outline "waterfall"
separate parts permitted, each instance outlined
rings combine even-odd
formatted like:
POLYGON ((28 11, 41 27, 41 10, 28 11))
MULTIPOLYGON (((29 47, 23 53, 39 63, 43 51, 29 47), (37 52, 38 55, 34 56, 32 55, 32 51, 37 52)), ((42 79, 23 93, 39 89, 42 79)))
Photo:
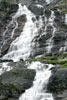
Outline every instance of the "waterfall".
POLYGON ((65 14, 65 22, 67 25, 67 14, 65 14))
MULTIPOLYGON (((15 16, 14 17, 15 19, 20 16, 24 14, 26 14, 27 20, 27 21, 24 27, 23 32, 21 32, 21 35, 14 41, 12 43, 8 52, 9 53, 2 58, 7 59, 5 58, 10 59, 11 59, 15 61, 18 61, 20 59, 24 59, 24 60, 28 58, 30 56, 31 48, 34 44, 32 42, 34 38, 37 33, 37 28, 35 22, 34 24, 32 18, 34 17, 35 19, 35 16, 28 10, 26 6, 24 6, 22 7, 19 3, 19 9, 15 16)), ((15 32, 12 32, 12 37, 14 33, 15 32)))
POLYGON ((53 0, 46 0, 47 4, 51 3, 53 0))
MULTIPOLYGON (((27 21, 25 24, 25 25, 22 32, 21 33, 19 37, 14 40, 11 44, 8 52, 3 58, 4 59, 11 59, 16 62, 17 61, 19 61, 21 59, 25 60, 30 57, 31 51, 32 51, 35 44, 33 40, 34 40, 35 36, 37 36, 38 33, 40 28, 41 28, 42 24, 42 20, 39 19, 39 23, 37 20, 36 22, 36 18, 34 14, 29 10, 28 9, 25 5, 23 7, 20 3, 19 6, 19 8, 17 12, 13 17, 14 21, 15 19, 15 22, 18 17, 24 14, 26 15, 27 21), (35 18, 35 22, 33 22, 32 18, 35 18), (38 23, 38 27, 37 25, 38 23)), ((49 64, 46 64, 48 65, 38 62, 31 62, 33 63, 29 64, 28 68, 30 69, 34 69, 36 71, 36 75, 34 80, 33 85, 30 89, 26 90, 24 94, 22 94, 19 98, 19 100, 53 100, 53 98, 52 94, 47 92, 47 84, 51 75, 51 69, 53 66, 49 64)), ((3 63, 3 69, 4 67, 6 71, 8 71, 12 69, 9 65, 8 67, 8 63, 3 63)), ((13 37, 15 29, 18 27, 18 23, 16 22, 16 26, 13 30, 12 33, 11 38, 13 37)), ((2 69, 1 68, 1 73, 3 73, 2 69)))
MULTIPOLYGON (((67 49, 67 40, 65 40, 65 42, 64 47, 61 47, 59 51, 59 52, 66 51, 67 49)), ((65 23, 67 26, 67 14, 65 14, 65 23)))
POLYGON ((36 75, 34 80, 33 85, 30 89, 26 90, 24 94, 23 93, 19 99, 20 100, 53 100, 52 94, 46 92, 46 89, 49 78, 51 76, 51 72, 50 68, 54 67, 51 65, 45 65, 39 62, 34 62, 30 65, 29 66, 28 68, 31 69, 35 69, 36 71, 36 75), (47 69, 47 67, 48 67, 48 68, 47 69))
POLYGON ((46 49, 47 53, 51 53, 51 50, 53 46, 53 38, 55 34, 56 28, 54 26, 54 17, 55 19, 54 11, 51 11, 51 15, 49 19, 48 18, 48 22, 46 26, 51 25, 53 29, 53 32, 51 33, 52 35, 50 39, 48 39, 46 43, 47 45, 46 49))

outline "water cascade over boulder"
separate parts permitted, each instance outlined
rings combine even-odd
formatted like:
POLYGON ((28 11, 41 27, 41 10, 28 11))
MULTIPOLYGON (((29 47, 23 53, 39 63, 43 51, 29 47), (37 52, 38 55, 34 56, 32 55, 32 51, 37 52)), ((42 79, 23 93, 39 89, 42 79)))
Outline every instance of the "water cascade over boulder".
POLYGON ((67 16, 65 7, 65 2, 56 0, 8 0, 0 0, 0 100, 66 100, 67 96, 67 20, 67 16))

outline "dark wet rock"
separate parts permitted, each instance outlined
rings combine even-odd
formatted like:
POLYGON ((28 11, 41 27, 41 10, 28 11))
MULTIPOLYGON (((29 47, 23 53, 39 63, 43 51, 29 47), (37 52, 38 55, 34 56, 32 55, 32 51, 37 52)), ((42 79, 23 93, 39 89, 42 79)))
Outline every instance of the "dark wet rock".
POLYGON ((55 45, 54 45, 51 50, 51 54, 54 55, 60 54, 59 53, 59 51, 62 46, 63 48, 63 45, 57 45, 59 44, 55 45))
POLYGON ((12 30, 14 27, 13 28, 14 24, 13 24, 9 27, 7 28, 9 28, 8 32, 7 30, 5 34, 2 33, 6 30, 6 28, 12 19, 12 14, 16 13, 17 9, 18 9, 18 5, 14 4, 13 5, 6 2, 7 1, 2 0, 2 2, 0 2, 0 49, 1 53, 0 56, 2 56, 7 53, 8 50, 10 46, 12 39, 10 38, 12 30))
POLYGON ((13 60, 4 59, 0 59, 0 63, 7 62, 13 62, 13 60))
POLYGON ((58 9, 56 9, 54 10, 55 16, 55 17, 59 18, 58 17, 62 19, 64 22, 65 16, 65 14, 58 9))
POLYGON ((15 13, 16 13, 17 9, 18 9, 18 5, 17 4, 13 4, 11 5, 10 5, 8 14, 15 13))
MULTIPOLYGON (((12 32, 13 30, 16 27, 16 22, 14 22, 8 27, 4 29, 4 31, 3 30, 1 30, 1 34, 0 37, 1 37, 1 41, 0 42, 1 43, 1 48, 0 49, 1 50, 1 55, 0 56, 2 56, 5 55, 8 52, 10 45, 14 39, 15 40, 17 37, 20 36, 21 32, 23 31, 23 27, 24 27, 26 21, 28 20, 26 19, 26 15, 23 15, 17 18, 18 27, 14 30, 14 34, 13 37, 12 37, 12 32), (5 34, 3 35, 3 33, 5 31, 5 34), (7 30, 7 31, 6 31, 7 30), (12 38, 11 38, 12 37, 12 38), (2 42, 2 43, 1 42, 2 42)), ((4 25, 0 25, 2 29, 4 27, 4 25)), ((4 22, 3 23, 4 24, 4 22)))
MULTIPOLYGON (((47 41, 46 36, 47 35, 43 35, 39 38, 38 43, 39 41, 39 49, 40 47, 42 51, 42 49, 45 51, 46 43, 46 39, 47 41), (43 48, 44 48, 45 49, 43 49, 43 48)), ((48 35, 48 37, 49 37, 49 36, 48 35)))
MULTIPOLYGON (((21 3, 21 4, 29 6, 31 3, 38 4, 36 3, 43 5, 45 5, 46 1, 44 0, 6 0, 6 2, 10 4, 16 4, 21 3)), ((0 0, 0 2, 4 2, 5 0, 0 0)))
POLYGON ((22 5, 26 5, 29 6, 31 4, 32 0, 0 0, 1 3, 5 3, 4 2, 11 4, 10 5, 21 3, 22 5))
POLYGON ((67 41, 67 33, 60 31, 61 32, 56 32, 53 38, 52 37, 53 42, 53 46, 51 50, 52 53, 54 54, 58 54, 61 47, 63 48, 67 45, 65 45, 65 41, 67 41))
POLYGON ((6 41, 5 42, 3 45, 1 49, 1 56, 5 55, 8 51, 11 43, 13 41, 10 39, 6 41))
POLYGON ((46 39, 45 41, 46 35, 42 35, 39 39, 39 43, 42 43, 40 42, 45 43, 46 39))
POLYGON ((25 23, 27 21, 26 16, 24 13, 22 16, 21 14, 21 16, 17 18, 18 23, 20 24, 20 22, 24 23, 23 22, 25 23))
POLYGON ((51 11, 46 9, 45 11, 45 15, 48 19, 50 17, 51 13, 51 11))
POLYGON ((30 5, 29 8, 35 15, 43 15, 43 7, 39 7, 36 5, 30 5))
POLYGON ((20 37, 20 35, 23 30, 24 26, 27 20, 26 17, 26 15, 25 14, 21 15, 21 16, 17 18, 18 26, 15 30, 14 32, 13 39, 16 39, 19 35, 20 37))
MULTIPOLYGON (((17 69, 19 65, 19 68, 19 69, 23 67, 23 68, 27 68, 27 64, 26 66, 25 61, 24 62, 22 58, 20 61, 14 62, 9 62, 8 65, 9 66, 15 69, 17 69)), ((7 61, 8 61, 8 60, 7 59, 7 61)))
POLYGON ((55 33, 55 36, 53 37, 54 43, 54 45, 61 45, 62 44, 63 45, 65 43, 66 35, 64 32, 59 32, 55 33))
POLYGON ((46 4, 46 0, 31 0, 31 4, 29 5, 33 4, 38 5, 42 5, 44 7, 46 4))
POLYGON ((57 97, 55 93, 54 98, 56 100, 67 100, 67 90, 66 90, 62 91, 62 92, 57 94, 57 97))
POLYGON ((55 15, 55 19, 54 20, 58 26, 60 25, 61 26, 65 21, 65 14, 60 11, 56 10, 54 12, 55 15))
POLYGON ((21 15, 21 16, 17 18, 18 26, 19 29, 22 30, 27 20, 26 15, 25 14, 21 15))
POLYGON ((33 51, 31 54, 31 58, 32 58, 36 57, 40 55, 44 55, 46 51, 45 52, 45 47, 41 46, 43 47, 37 48, 34 50, 33 51))
POLYGON ((0 96, 1 100, 3 99, 4 100, 7 98, 7 100, 10 100, 12 98, 11 100, 13 100, 14 99, 15 100, 16 99, 17 100, 19 98, 20 94, 24 93, 26 89, 30 88, 32 85, 32 81, 34 80, 35 72, 36 71, 28 69, 22 68, 21 69, 17 68, 19 69, 14 69, 8 72, 3 73, 0 77, 0 96))
MULTIPOLYGON (((46 34, 41 36, 39 39, 39 47, 46 47, 47 45, 46 46, 46 41, 51 38, 52 35, 50 31, 48 30, 50 30, 49 27, 46 34), (49 31, 49 32, 48 33, 48 31, 49 31)), ((49 42, 49 41, 48 40, 48 42, 49 42)))
POLYGON ((64 98, 67 98, 67 68, 62 68, 64 69, 57 69, 56 72, 55 71, 49 80, 48 87, 47 87, 50 92, 54 94, 55 100, 64 100, 64 98))
POLYGON ((48 25, 46 30, 47 34, 45 35, 48 35, 50 37, 51 36, 53 31, 53 27, 49 25, 48 25))
POLYGON ((11 14, 16 13, 17 9, 18 9, 18 5, 16 4, 10 4, 4 1, 5 2, 1 2, 0 5, 0 17, 2 20, 6 19, 10 19, 11 15, 11 14))

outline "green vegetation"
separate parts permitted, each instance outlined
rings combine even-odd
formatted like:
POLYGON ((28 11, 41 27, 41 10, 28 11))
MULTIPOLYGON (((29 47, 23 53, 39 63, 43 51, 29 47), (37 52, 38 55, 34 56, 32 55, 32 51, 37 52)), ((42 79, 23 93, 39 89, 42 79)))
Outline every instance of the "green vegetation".
POLYGON ((47 8, 49 9, 54 9, 59 8, 63 13, 67 13, 67 0, 56 0, 60 3, 55 4, 57 5, 52 5, 47 8))
POLYGON ((67 63, 60 65, 59 68, 67 68, 67 63))
POLYGON ((35 61, 44 61, 53 60, 57 59, 57 56, 47 56, 45 57, 39 57, 32 59, 28 59, 26 60, 30 62, 35 61))
POLYGON ((59 8, 62 12, 67 13, 67 8, 65 7, 65 3, 61 3, 63 4, 59 4, 55 5, 55 8, 59 8))
MULTIPOLYGON (((31 58, 26 60, 26 61, 30 62, 37 61, 42 61, 46 63, 47 64, 59 65, 59 68, 66 68, 67 66, 67 52, 63 52, 65 53, 60 53, 59 55, 53 56, 44 56, 31 59, 33 58, 31 58)), ((4 60, 0 59, 0 63, 7 62, 14 62, 12 60, 2 59, 4 60)))
POLYGON ((65 53, 62 53, 56 56, 51 56, 39 57, 32 59, 28 59, 26 60, 30 62, 35 61, 43 61, 47 64, 49 64, 58 65, 60 69, 61 68, 67 68, 67 52, 63 52, 65 53))

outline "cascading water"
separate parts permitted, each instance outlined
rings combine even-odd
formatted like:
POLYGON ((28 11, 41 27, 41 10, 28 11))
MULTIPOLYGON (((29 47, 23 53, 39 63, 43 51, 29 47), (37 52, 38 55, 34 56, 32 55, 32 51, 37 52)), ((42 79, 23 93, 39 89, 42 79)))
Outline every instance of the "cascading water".
MULTIPOLYGON (((59 52, 63 52, 67 50, 67 40, 65 40, 65 42, 64 47, 61 47, 59 51, 59 52)), ((67 14, 65 14, 65 23, 67 26, 67 14)), ((65 36, 66 38, 66 35, 65 36)))
POLYGON ((53 0, 46 0, 47 4, 51 3, 53 0))
POLYGON ((67 25, 67 14, 65 14, 65 22, 67 25))
POLYGON ((27 68, 31 69, 35 69, 36 70, 36 74, 35 79, 33 83, 33 85, 30 89, 26 90, 24 94, 22 94, 22 96, 18 99, 21 100, 53 100, 52 94, 48 93, 46 93, 46 86, 48 82, 50 75, 51 77, 51 72, 50 68, 54 67, 51 65, 45 65, 39 62, 34 62, 27 68), (48 67, 48 68, 47 69, 47 67, 48 67))
MULTIPOLYGON (((41 24, 40 21, 42 22, 42 20, 39 20, 39 23, 37 21, 33 22, 32 18, 34 17, 36 19, 34 14, 29 11, 26 6, 21 6, 23 5, 19 4, 19 8, 17 12, 13 18, 15 19, 24 14, 26 15, 27 21, 23 29, 23 32, 21 32, 21 35, 12 42, 8 52, 3 58, 4 59, 12 59, 13 61, 17 61, 21 59, 25 60, 29 57, 32 50, 32 46, 33 47, 35 43, 33 41, 34 37, 37 36, 39 29, 40 27, 41 29, 40 24, 41 24), (38 26, 37 28, 37 23, 39 24, 38 26)), ((47 90, 46 91, 47 84, 51 75, 51 70, 50 70, 53 66, 48 64, 48 65, 40 63, 41 62, 33 62, 27 67, 30 69, 34 69, 36 71, 36 75, 34 80, 33 85, 30 89, 26 90, 24 94, 23 93, 19 99, 20 100, 53 100, 53 98, 52 94, 46 92, 47 90)), ((8 63, 4 63, 3 65, 3 69, 5 66, 8 70, 12 69, 8 66, 8 63)), ((16 23, 16 26, 12 32, 12 36, 10 37, 13 37, 14 33, 14 31, 18 26, 16 23)), ((2 72, 2 69, 1 70, 2 72)))
MULTIPOLYGON (((16 18, 24 14, 26 14, 27 20, 27 21, 24 27, 23 32, 21 32, 21 35, 14 41, 12 43, 9 50, 8 54, 3 57, 5 60, 5 58, 9 59, 13 59, 14 61, 18 61, 20 59, 24 59, 24 60, 28 58, 30 56, 31 48, 34 44, 32 43, 33 39, 37 33, 37 28, 35 23, 33 23, 32 18, 35 17, 26 7, 27 6, 23 6, 23 8, 19 3, 19 9, 15 16, 14 17, 16 18)), ((12 37, 14 33, 12 31, 12 37)))
POLYGON ((47 43, 46 51, 47 49, 47 53, 51 53, 51 49, 53 46, 53 40, 52 40, 55 34, 56 28, 54 26, 54 20, 55 16, 54 15, 54 11, 51 11, 51 15, 47 24, 47 26, 50 25, 52 26, 53 30, 52 34, 51 32, 52 36, 51 38, 47 40, 46 45, 47 43))

